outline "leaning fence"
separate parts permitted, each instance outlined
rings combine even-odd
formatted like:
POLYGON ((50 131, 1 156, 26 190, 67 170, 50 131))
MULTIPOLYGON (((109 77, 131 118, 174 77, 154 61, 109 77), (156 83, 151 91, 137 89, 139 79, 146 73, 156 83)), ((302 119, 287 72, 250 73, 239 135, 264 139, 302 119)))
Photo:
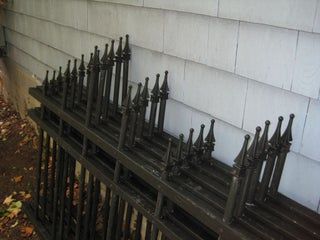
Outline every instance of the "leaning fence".
POLYGON ((191 128, 186 140, 182 134, 177 138, 166 133, 164 127, 167 100, 169 95, 168 80, 168 71, 164 73, 162 82, 158 73, 154 86, 149 93, 148 78, 138 85, 135 93, 129 84, 129 65, 131 54, 128 35, 123 46, 121 37, 117 51, 114 51, 114 41, 107 45, 102 58, 96 46, 86 67, 83 54, 79 66, 75 59, 72 68, 70 60, 63 75, 61 66, 58 73, 53 72, 50 81, 48 71, 42 86, 30 88, 30 94, 41 103, 40 107, 30 110, 29 114, 39 127, 39 153, 37 165, 35 190, 33 203, 26 206, 26 210, 35 223, 42 236, 46 239, 178 239, 320 239, 320 216, 279 193, 278 189, 287 155, 290 150, 292 136, 291 129, 295 115, 291 114, 285 131, 281 132, 283 118, 279 117, 277 127, 270 139, 268 133, 270 122, 266 121, 263 130, 258 126, 253 139, 249 145, 249 135, 245 136, 243 146, 232 167, 227 165, 212 157, 215 145, 214 120, 211 121, 205 134, 205 125, 201 125, 199 135, 195 137, 191 128))

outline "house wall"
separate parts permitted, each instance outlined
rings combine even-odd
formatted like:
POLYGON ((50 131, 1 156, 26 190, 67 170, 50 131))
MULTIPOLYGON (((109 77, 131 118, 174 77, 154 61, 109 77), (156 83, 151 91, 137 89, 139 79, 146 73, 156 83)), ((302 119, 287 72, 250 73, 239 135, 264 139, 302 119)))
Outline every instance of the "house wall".
MULTIPOLYGON (((83 52, 87 58, 94 45, 103 46, 112 39, 116 39, 128 33, 132 44, 132 59, 129 79, 134 85, 148 76, 151 78, 150 87, 154 82, 156 73, 169 72, 170 99, 168 104, 165 128, 174 135, 181 133, 187 134, 190 127, 195 127, 196 135, 202 122, 208 126, 211 118, 216 119, 215 133, 217 142, 214 156, 230 165, 240 149, 245 133, 253 134, 256 126, 263 125, 267 118, 272 122, 270 131, 274 130, 278 116, 282 114, 287 122, 290 113, 294 113, 296 117, 293 128, 293 143, 292 150, 288 157, 280 187, 281 192, 314 210, 319 212, 320 188, 320 148, 319 144, 320 128, 320 0, 180 0, 8 0, 8 5, 3 14, 2 20, 5 30, 8 47, 8 56, 7 60, 10 81, 21 81, 15 85, 27 86, 31 84, 23 82, 43 78, 46 70, 58 69, 60 65, 65 66, 68 59, 79 58, 83 52), (11 72, 16 68, 22 69, 28 77, 13 80, 15 75, 11 72)), ((7 89, 8 93, 17 89, 7 89)))

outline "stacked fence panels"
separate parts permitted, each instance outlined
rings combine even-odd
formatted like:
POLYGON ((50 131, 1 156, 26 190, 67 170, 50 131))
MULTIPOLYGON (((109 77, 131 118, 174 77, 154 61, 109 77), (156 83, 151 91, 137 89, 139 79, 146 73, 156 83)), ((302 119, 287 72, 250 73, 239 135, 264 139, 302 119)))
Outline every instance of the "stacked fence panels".
POLYGON ((192 128, 185 138, 183 134, 176 138, 166 133, 164 127, 166 105, 169 94, 168 81, 168 71, 161 77, 158 73, 154 86, 148 86, 148 77, 134 89, 128 85, 128 75, 130 56, 129 38, 127 35, 124 47, 120 37, 118 49, 114 51, 114 42, 106 46, 103 55, 96 46, 86 67, 83 55, 78 68, 76 59, 71 67, 71 60, 62 75, 62 67, 57 75, 54 71, 50 80, 48 71, 42 87, 30 88, 30 94, 40 102, 42 106, 29 111, 30 117, 38 124, 40 133, 39 156, 33 204, 25 208, 36 224, 40 233, 47 239, 209 239, 320 239, 320 216, 278 193, 278 189, 287 154, 290 150, 292 138, 291 129, 294 117, 292 113, 284 132, 281 128, 283 118, 279 117, 276 130, 269 139, 268 131, 270 122, 266 120, 264 130, 257 126, 255 136, 250 143, 248 134, 244 139, 244 144, 232 168, 211 157, 215 146, 214 119, 207 126, 201 124, 199 136, 194 136, 192 128))

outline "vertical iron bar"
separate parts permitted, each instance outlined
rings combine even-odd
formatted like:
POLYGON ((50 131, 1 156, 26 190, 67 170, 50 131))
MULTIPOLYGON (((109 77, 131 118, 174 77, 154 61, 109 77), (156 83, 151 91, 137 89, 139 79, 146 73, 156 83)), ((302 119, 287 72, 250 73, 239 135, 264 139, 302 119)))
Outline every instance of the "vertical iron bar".
POLYGON ((113 71, 114 63, 114 57, 115 59, 114 50, 114 40, 112 40, 110 50, 108 55, 107 60, 106 66, 107 70, 106 84, 104 96, 103 107, 103 119, 106 120, 107 120, 109 112, 110 102, 111 87, 113 71))
POLYGON ((95 123, 97 126, 100 122, 101 114, 102 113, 103 95, 105 84, 106 76, 107 64, 108 44, 106 44, 105 47, 105 51, 101 59, 101 69, 99 85, 98 90, 97 102, 96 104, 95 123))
POLYGON ((96 177, 95 181, 94 192, 93 196, 92 213, 90 221, 90 240, 94 240, 95 238, 96 228, 96 224, 97 218, 98 208, 100 193, 100 182, 96 177))
POLYGON ((75 159, 71 158, 70 157, 69 164, 69 195, 67 209, 68 214, 67 219, 66 226, 66 234, 67 238, 70 232, 71 226, 72 213, 72 209, 74 193, 75 174, 75 170, 76 164, 75 159))
POLYGON ((65 214, 65 202, 66 198, 67 182, 67 176, 69 164, 69 156, 67 152, 64 152, 64 156, 63 163, 64 167, 63 168, 62 185, 61 194, 60 214, 59 229, 59 239, 64 239, 64 232, 65 214))
POLYGON ((142 141, 144 128, 145 124, 146 113, 146 109, 148 105, 149 96, 148 89, 148 83, 149 79, 148 76, 145 80, 145 84, 143 90, 141 94, 140 101, 140 113, 137 125, 137 131, 136 135, 138 140, 142 141))
POLYGON ((87 72, 86 70, 87 75, 86 90, 85 98, 88 99, 89 91, 90 82, 91 76, 90 77, 91 73, 91 69, 93 64, 93 53, 90 53, 90 58, 89 62, 87 66, 87 72))
POLYGON ((131 51, 129 45, 129 36, 127 33, 126 38, 125 45, 123 51, 123 74, 122 91, 122 99, 121 103, 122 105, 126 97, 128 88, 128 79, 129 67, 129 63, 131 56, 131 51))
POLYGON ((79 200, 77 208, 76 226, 75 235, 75 240, 80 240, 81 235, 82 221, 82 215, 84 203, 84 196, 85 180, 85 176, 86 170, 84 166, 82 164, 81 167, 80 173, 79 188, 79 200))
POLYGON ((135 141, 136 128, 137 120, 139 115, 140 107, 139 105, 140 101, 140 93, 142 84, 140 82, 138 85, 138 88, 135 96, 132 102, 132 106, 131 111, 132 112, 131 116, 132 116, 130 125, 129 138, 128 144, 131 148, 134 145, 135 141))
POLYGON ((205 153, 204 159, 209 162, 211 160, 212 156, 212 152, 214 151, 215 141, 214 130, 214 126, 215 120, 213 119, 212 118, 210 128, 207 135, 205 139, 204 149, 204 153, 205 153))
POLYGON ((92 203, 93 194, 94 182, 94 178, 93 174, 89 173, 89 179, 87 189, 86 210, 85 208, 85 219, 84 230, 83 235, 84 239, 89 239, 88 235, 89 233, 90 220, 91 215, 92 203))
POLYGON ((165 75, 163 83, 160 89, 160 104, 159 109, 158 126, 158 132, 161 134, 163 132, 164 122, 165 116, 166 102, 168 98, 169 93, 168 82, 168 71, 165 71, 165 75))
POLYGON ((121 74, 122 56, 122 37, 120 37, 119 42, 118 48, 116 54, 115 60, 116 64, 115 75, 114 87, 113 104, 113 117, 116 117, 118 108, 119 98, 120 82, 121 74))
POLYGON ((126 214, 125 224, 124 229, 124 234, 123 238, 125 239, 129 239, 130 237, 131 228, 130 230, 132 215, 133 211, 133 207, 128 203, 126 214))
POLYGON ((282 115, 278 119, 278 123, 275 131, 269 142, 268 152, 268 156, 266 162, 262 179, 259 189, 257 197, 257 200, 262 201, 264 201, 265 197, 267 193, 270 181, 273 171, 275 162, 279 149, 281 137, 281 127, 283 119, 282 115))
POLYGON ((47 132, 45 143, 44 163, 44 171, 43 189, 43 218, 47 217, 46 216, 47 207, 48 197, 48 180, 49 166, 50 148, 50 137, 47 132))
MULTIPOLYGON (((161 180, 166 180, 168 176, 168 172, 170 165, 171 155, 172 141, 170 137, 168 147, 167 146, 167 151, 164 157, 165 167, 161 175, 161 180)), ((164 200, 164 194, 160 191, 158 191, 157 200, 154 215, 155 218, 159 218, 161 214, 162 209, 164 200)), ((156 223, 153 223, 153 226, 151 234, 151 240, 156 240, 158 235, 158 231, 159 231, 157 226, 156 223)))
POLYGON ((81 57, 81 61, 78 71, 79 71, 78 76, 79 74, 78 92, 77 97, 77 101, 79 105, 81 104, 83 97, 83 89, 85 73, 84 56, 82 53, 81 57))
POLYGON ((152 224, 147 218, 147 223, 145 233, 145 240, 150 240, 151 236, 151 230, 152 224))
POLYGON ((228 224, 231 223, 236 205, 237 196, 241 185, 242 178, 244 177, 245 171, 245 160, 247 153, 247 148, 250 137, 249 135, 246 135, 244 141, 242 148, 240 152, 236 158, 235 157, 233 168, 231 174, 232 172, 232 180, 229 192, 227 201, 223 218, 223 221, 228 224))
POLYGON ((254 169, 251 182, 250 185, 251 185, 249 190, 247 202, 249 204, 253 204, 257 190, 257 188, 260 176, 262 170, 263 162, 265 161, 267 154, 268 133, 270 122, 270 121, 266 120, 265 125, 264 131, 259 142, 258 147, 257 153, 259 157, 258 156, 257 163, 257 167, 254 169))
POLYGON ((295 118, 294 114, 291 114, 290 117, 287 127, 281 138, 281 146, 280 153, 278 157, 277 161, 273 175, 270 186, 270 193, 272 196, 276 196, 279 186, 281 178, 285 163, 288 152, 289 153, 291 145, 292 137, 292 127, 294 116, 295 118))
POLYGON ((142 219, 143 217, 141 213, 139 211, 137 216, 136 223, 136 229, 134 237, 134 240, 139 240, 141 239, 141 235, 142 219))
POLYGON ((236 217, 240 217, 243 213, 244 208, 247 201, 247 198, 250 185, 253 172, 256 166, 257 160, 258 158, 257 153, 258 145, 261 129, 261 127, 257 127, 254 139, 248 151, 246 159, 246 171, 243 185, 241 188, 241 190, 239 198, 239 202, 236 211, 235 215, 236 217))
POLYGON ((50 204, 51 208, 50 209, 52 213, 53 207, 54 196, 55 182, 56 167, 57 161, 57 144, 55 140, 53 138, 52 152, 52 156, 51 173, 50 191, 50 204))
POLYGON ((74 107, 76 94, 77 80, 78 76, 77 69, 77 59, 74 59, 74 67, 71 73, 71 91, 70 108, 73 109, 74 107))
POLYGON ((102 235, 102 239, 105 240, 107 235, 107 229, 109 216, 110 206, 110 189, 107 187, 105 194, 104 206, 103 219, 103 226, 102 235))
POLYGON ((155 124, 156 119, 157 107, 159 100, 159 91, 160 93, 159 86, 159 82, 160 74, 157 74, 156 79, 156 81, 154 87, 151 92, 151 106, 149 122, 149 129, 148 134, 151 139, 153 137, 155 124))
POLYGON ((125 207, 125 200, 123 200, 122 198, 118 201, 120 201, 119 206, 118 213, 117 230, 116 228, 115 240, 120 240, 122 236, 123 232, 122 225, 123 227, 123 222, 125 207))

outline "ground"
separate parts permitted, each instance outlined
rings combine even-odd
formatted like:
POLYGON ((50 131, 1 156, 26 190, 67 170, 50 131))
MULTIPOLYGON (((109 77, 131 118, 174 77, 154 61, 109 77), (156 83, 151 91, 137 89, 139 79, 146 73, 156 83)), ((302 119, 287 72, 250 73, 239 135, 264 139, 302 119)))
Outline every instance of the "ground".
POLYGON ((37 136, 32 126, 25 120, 20 118, 17 112, 14 111, 10 104, 6 103, 0 94, 0 240, 8 239, 13 240, 27 239, 35 240, 39 238, 34 230, 34 227, 23 212, 21 206, 26 202, 31 200, 32 187, 35 180, 34 168, 37 155, 37 136))

